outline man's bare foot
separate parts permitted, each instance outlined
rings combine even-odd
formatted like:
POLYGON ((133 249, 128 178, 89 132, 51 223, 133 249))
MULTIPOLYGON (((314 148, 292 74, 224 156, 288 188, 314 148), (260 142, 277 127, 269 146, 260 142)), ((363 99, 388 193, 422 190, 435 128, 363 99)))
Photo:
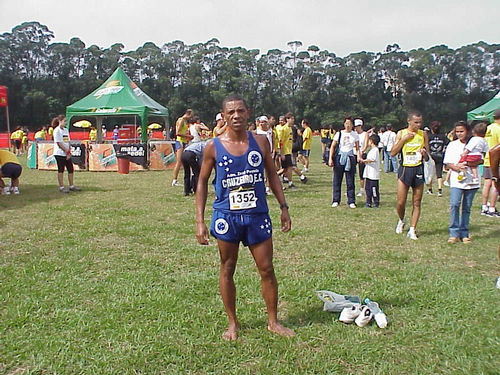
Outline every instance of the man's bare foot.
POLYGON ((228 341, 233 341, 237 340, 238 336, 238 325, 232 324, 230 324, 228 328, 222 335, 222 339, 228 341))
POLYGON ((269 331, 285 337, 291 337, 295 336, 295 332, 289 328, 285 327, 280 324, 276 322, 277 323, 272 324, 268 324, 268 327, 267 327, 269 331))

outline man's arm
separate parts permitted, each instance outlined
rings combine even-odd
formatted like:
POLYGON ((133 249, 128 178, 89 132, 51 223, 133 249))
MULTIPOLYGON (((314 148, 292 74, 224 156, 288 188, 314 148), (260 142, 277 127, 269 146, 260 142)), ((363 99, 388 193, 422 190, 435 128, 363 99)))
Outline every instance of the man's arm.
POLYGON ((285 196, 283 192, 281 184, 277 175, 275 166, 273 160, 271 156, 270 147, 266 137, 262 135, 257 135, 253 137, 255 137, 264 156, 264 164, 267 176, 269 182, 269 186, 275 196, 277 200, 280 205, 281 213, 281 229, 284 233, 290 231, 291 227, 291 219, 289 215, 288 206, 286 202, 285 196))
POLYGON ((397 132, 395 143, 391 149, 390 154, 392 156, 396 156, 401 150, 406 142, 414 137, 415 133, 408 131, 408 132, 403 138, 402 134, 401 130, 397 132))
POLYGON ((208 245, 209 241, 209 235, 207 227, 204 221, 204 214, 206 205, 208 186, 208 181, 215 163, 215 148, 213 142, 209 142, 205 148, 203 155, 203 160, 197 185, 196 194, 196 235, 197 239, 200 244, 208 245))

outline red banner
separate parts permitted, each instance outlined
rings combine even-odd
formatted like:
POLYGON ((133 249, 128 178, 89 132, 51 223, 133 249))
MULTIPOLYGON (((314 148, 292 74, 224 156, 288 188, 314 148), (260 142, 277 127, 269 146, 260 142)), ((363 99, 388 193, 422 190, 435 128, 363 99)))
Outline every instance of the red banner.
POLYGON ((7 98, 7 87, 3 86, 0 86, 0 107, 5 107, 8 105, 7 98))

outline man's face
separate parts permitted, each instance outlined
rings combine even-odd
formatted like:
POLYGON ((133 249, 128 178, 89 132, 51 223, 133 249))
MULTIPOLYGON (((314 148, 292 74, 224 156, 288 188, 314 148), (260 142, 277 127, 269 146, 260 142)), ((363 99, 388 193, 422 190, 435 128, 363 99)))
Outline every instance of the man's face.
POLYGON ((292 116, 288 118, 287 117, 286 121, 289 126, 292 126, 293 125, 295 120, 294 116, 292 116))
POLYGON ((234 130, 247 129, 247 120, 250 115, 250 110, 246 108, 246 107, 243 101, 231 101, 226 103, 223 112, 223 117, 226 122, 228 126, 234 130))
POLYGON ((280 117, 279 119, 279 123, 280 125, 284 125, 285 123, 286 122, 284 117, 280 117))
POLYGON ((268 129, 268 123, 269 122, 260 120, 259 119, 258 124, 261 128, 261 129, 266 130, 268 129))
POLYGON ((423 121, 421 116, 417 116, 413 115, 412 117, 408 119, 408 123, 410 130, 416 131, 420 129, 422 125, 423 121))

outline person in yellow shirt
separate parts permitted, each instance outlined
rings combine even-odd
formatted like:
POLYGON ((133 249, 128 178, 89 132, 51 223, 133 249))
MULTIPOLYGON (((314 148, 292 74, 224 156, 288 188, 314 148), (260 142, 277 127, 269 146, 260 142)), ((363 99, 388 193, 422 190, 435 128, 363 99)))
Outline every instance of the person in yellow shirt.
POLYGON ((412 201, 413 207, 410 227, 407 236, 413 240, 417 240, 416 229, 419 218, 420 217, 422 196, 425 184, 423 168, 423 160, 429 160, 429 147, 427 133, 420 129, 422 125, 422 114, 418 111, 410 111, 407 117, 408 127, 399 131, 396 136, 395 143, 391 149, 390 155, 395 156, 401 152, 402 154, 402 162, 398 171, 397 194, 397 203, 396 208, 399 219, 396 228, 396 233, 401 234, 406 224, 405 215, 405 209, 408 191, 411 185, 412 189, 412 201))
POLYGON ((96 142, 97 140, 97 129, 93 126, 92 125, 89 134, 89 140, 92 142, 96 142))
POLYGON ((303 129, 302 136, 303 142, 302 149, 299 153, 299 157, 304 167, 303 168, 302 173, 306 173, 309 172, 309 159, 311 147, 312 139, 312 131, 310 127, 309 122, 304 118, 301 123, 303 129))
POLYGON ((282 148, 281 139, 281 134, 283 126, 285 126, 286 123, 285 116, 281 116, 280 115, 278 124, 275 126, 276 142, 276 155, 275 159, 276 169, 279 170, 282 168, 281 161, 281 146, 282 148))
POLYGON ((46 140, 47 135, 46 131, 46 127, 44 125, 40 130, 35 133, 34 137, 35 141, 42 141, 46 140))
POLYGON ((11 191, 14 194, 19 194, 19 178, 22 172, 22 167, 19 162, 15 154, 9 151, 5 150, 0 150, 0 191, 2 195, 11 195, 11 191), (11 183, 10 187, 5 185, 2 177, 11 178, 11 183))
POLYGON ((24 134, 20 126, 18 127, 17 127, 15 131, 12 133, 10 138, 15 150, 15 155, 20 155, 21 153, 22 139, 24 134))
MULTIPOLYGON (((496 209, 496 204, 499 192, 494 187, 492 181, 491 165, 489 153, 487 153, 484 161, 483 170, 484 184, 482 192, 482 204, 481 215, 485 215, 489 217, 500 217, 500 213, 496 209), (489 206, 488 203, 488 198, 489 200, 489 206)), ((490 150, 492 149, 500 143, 500 109, 497 109, 494 113, 494 121, 487 128, 485 138, 488 144, 490 150)))
POLYGON ((176 163, 174 167, 173 173, 173 177, 172 186, 182 186, 178 181, 178 174, 180 169, 182 165, 181 158, 184 148, 193 137, 189 134, 189 121, 194 115, 194 111, 191 109, 187 109, 183 115, 177 119, 176 124, 176 142, 174 147, 176 155, 176 163))

